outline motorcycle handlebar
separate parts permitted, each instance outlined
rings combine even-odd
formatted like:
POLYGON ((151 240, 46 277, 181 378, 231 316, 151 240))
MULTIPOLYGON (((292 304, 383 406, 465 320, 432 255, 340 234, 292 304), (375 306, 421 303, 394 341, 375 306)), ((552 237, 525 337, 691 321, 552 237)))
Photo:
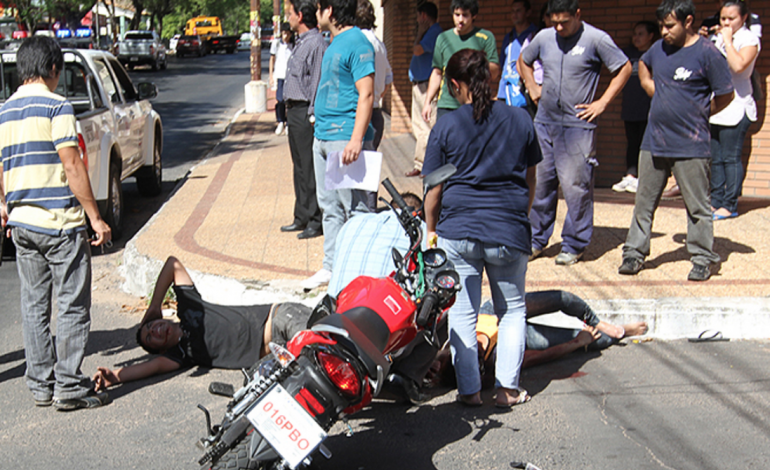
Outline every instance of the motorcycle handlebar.
POLYGON ((382 183, 385 188, 391 196, 396 205, 403 211, 406 211, 407 205, 404 200, 393 185, 387 177, 382 183))
POLYGON ((432 311, 435 306, 438 302, 438 297, 434 292, 430 291, 424 296, 421 308, 416 320, 417 325, 423 328, 427 325, 432 311))

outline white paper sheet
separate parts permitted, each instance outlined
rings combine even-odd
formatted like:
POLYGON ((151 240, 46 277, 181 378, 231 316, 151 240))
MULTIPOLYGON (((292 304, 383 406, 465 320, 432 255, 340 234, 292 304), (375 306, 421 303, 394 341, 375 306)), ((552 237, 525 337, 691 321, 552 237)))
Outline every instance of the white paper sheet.
POLYGON ((341 152, 333 152, 328 155, 325 176, 325 186, 327 190, 340 189, 361 189, 375 192, 378 190, 382 164, 382 153, 373 151, 362 151, 357 160, 349 165, 343 165, 341 158, 341 152))

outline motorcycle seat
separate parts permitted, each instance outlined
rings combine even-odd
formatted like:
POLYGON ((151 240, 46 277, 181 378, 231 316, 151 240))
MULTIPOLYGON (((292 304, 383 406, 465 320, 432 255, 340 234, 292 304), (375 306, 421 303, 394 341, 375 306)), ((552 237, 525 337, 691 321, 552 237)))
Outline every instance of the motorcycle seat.
POLYGON ((390 366, 389 362, 375 345, 363 331, 349 318, 341 314, 332 314, 318 321, 311 329, 316 332, 328 332, 338 337, 341 343, 350 343, 346 345, 353 348, 363 363, 371 377, 378 377, 378 366, 386 376, 390 366))

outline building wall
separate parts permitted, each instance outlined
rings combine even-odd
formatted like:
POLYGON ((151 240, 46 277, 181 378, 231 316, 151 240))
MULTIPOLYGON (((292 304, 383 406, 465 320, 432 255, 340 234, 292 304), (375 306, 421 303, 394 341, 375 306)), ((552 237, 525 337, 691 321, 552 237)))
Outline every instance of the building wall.
MULTIPOLYGON (((384 37, 394 74, 394 86, 385 100, 385 108, 391 112, 391 133, 411 132, 411 86, 407 75, 415 33, 417 0, 383 0, 384 17, 384 37)), ((761 74, 765 100, 759 103, 759 120, 751 126, 744 145, 744 161, 748 167, 742 195, 770 197, 770 122, 765 118, 770 92, 767 79, 770 74, 770 2, 755 0, 750 4, 752 12, 759 14, 765 26, 761 52, 756 67, 761 74)), ((582 0, 581 11, 583 20, 609 33, 621 48, 629 45, 633 26, 639 20, 655 20, 655 10, 660 0, 582 0)), ((597 141, 597 152, 600 165, 597 170, 596 187, 607 187, 618 181, 625 172, 625 144, 624 124, 620 118, 621 100, 618 96, 598 120, 597 141)), ((504 34, 511 29, 510 0, 480 0, 480 10, 475 24, 494 33, 500 47, 504 34)), ((718 7, 718 1, 695 1, 697 11, 695 24, 699 25, 704 18, 713 14, 718 7)), ((435 1, 439 9, 439 22, 444 30, 453 26, 449 10, 450 0, 435 1)), ((533 0, 531 21, 535 22, 544 1, 533 0)), ((609 80, 609 75, 605 68, 596 96, 603 94, 609 80)))

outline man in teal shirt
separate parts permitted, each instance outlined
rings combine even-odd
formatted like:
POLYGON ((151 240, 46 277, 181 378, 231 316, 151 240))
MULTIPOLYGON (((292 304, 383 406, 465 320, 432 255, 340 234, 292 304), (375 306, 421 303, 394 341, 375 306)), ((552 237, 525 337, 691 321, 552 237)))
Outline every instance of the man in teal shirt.
POLYGON ((374 96, 374 48, 361 30, 353 25, 356 19, 357 0, 320 0, 317 15, 320 28, 331 33, 333 40, 323 56, 321 75, 315 101, 315 137, 313 150, 316 181, 316 193, 319 205, 323 213, 324 251, 323 268, 302 283, 304 289, 309 290, 328 283, 331 277, 337 233, 353 212, 368 212, 366 192, 360 190, 344 189, 328 190, 325 186, 325 175, 327 156, 334 152, 340 152, 342 163, 347 165, 357 160, 363 148, 373 149, 374 128, 370 125, 374 96))
POLYGON ((453 54, 464 49, 471 49, 483 51, 487 54, 492 81, 499 78, 500 70, 495 37, 491 32, 474 26, 474 22, 479 9, 478 0, 452 0, 451 7, 455 27, 440 34, 436 42, 433 57, 433 68, 422 112, 422 118, 429 123, 431 112, 431 102, 438 96, 438 109, 436 119, 440 119, 443 115, 456 109, 460 106, 459 102, 451 96, 447 88, 448 84, 443 79, 443 71, 453 54))

